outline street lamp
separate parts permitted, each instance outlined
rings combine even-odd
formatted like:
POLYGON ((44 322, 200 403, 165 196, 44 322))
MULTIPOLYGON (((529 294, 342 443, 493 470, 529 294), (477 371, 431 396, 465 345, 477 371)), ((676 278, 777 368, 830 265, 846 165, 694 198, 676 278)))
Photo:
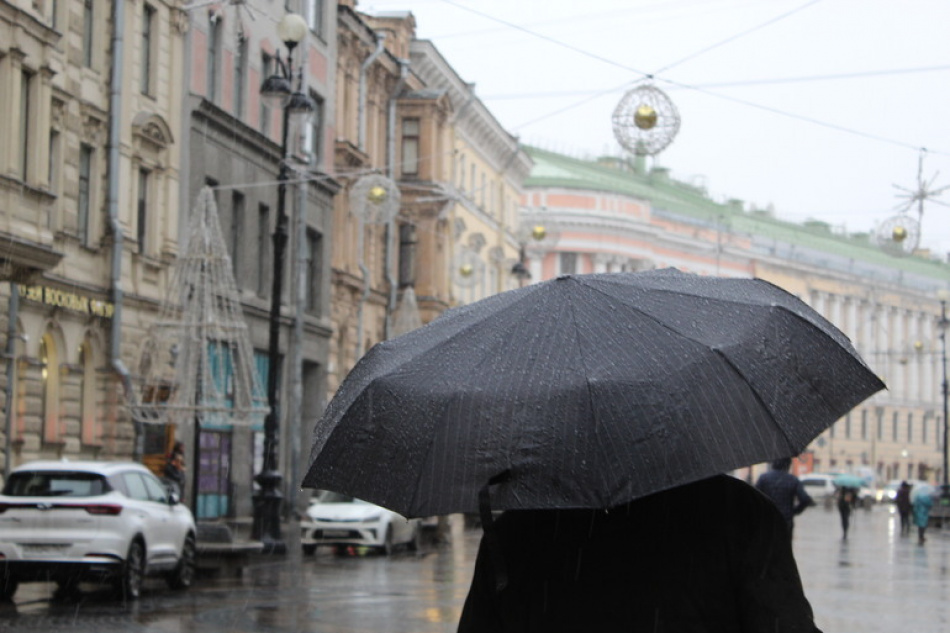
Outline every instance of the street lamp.
POLYGON ((287 13, 277 25, 277 35, 287 48, 286 61, 282 60, 279 51, 276 58, 277 73, 266 78, 260 90, 262 97, 283 107, 278 188, 277 220, 273 240, 273 257, 269 330, 267 399, 269 408, 264 424, 264 447, 262 468, 255 478, 261 489, 254 499, 254 519, 251 536, 262 541, 266 553, 282 554, 287 551, 281 535, 280 516, 282 500, 281 486, 282 476, 278 469, 278 447, 280 421, 278 395, 279 379, 278 366, 279 362, 280 314, 286 244, 288 239, 288 217, 286 211, 286 188, 290 173, 288 162, 288 133, 292 117, 305 118, 315 110, 315 105, 310 97, 301 91, 302 77, 299 70, 295 76, 291 57, 295 48, 305 38, 308 28, 305 20, 299 15, 287 13))
POLYGON ((950 295, 947 291, 943 290, 939 294, 941 309, 941 314, 938 326, 940 330, 941 350, 942 384, 941 382, 943 410, 943 453, 942 476, 942 491, 941 495, 945 502, 950 496, 950 481, 948 481, 948 431, 950 427, 948 423, 948 387, 947 364, 947 331, 950 324, 947 315, 947 301, 950 295))
POLYGON ((544 244, 553 244, 557 239, 557 234, 539 221, 531 221, 526 218, 519 227, 516 235, 519 246, 519 258, 510 271, 519 280, 519 287, 523 286, 530 280, 532 276, 527 266, 527 249, 530 243, 536 246, 544 244))

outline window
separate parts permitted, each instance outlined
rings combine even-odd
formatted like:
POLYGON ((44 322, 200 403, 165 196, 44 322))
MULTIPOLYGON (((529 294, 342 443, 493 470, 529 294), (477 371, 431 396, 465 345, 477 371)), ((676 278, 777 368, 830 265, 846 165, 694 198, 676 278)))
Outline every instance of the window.
POLYGON ((560 253, 560 274, 577 274, 577 253, 560 253))
POLYGON ((39 358, 41 369, 41 397, 40 408, 41 422, 43 426, 43 437, 45 442, 55 443, 60 441, 59 418, 59 375, 60 364, 58 360, 57 350, 51 335, 47 334, 40 339, 39 358))
POLYGON ((257 260, 258 264, 257 273, 257 294, 261 297, 266 297, 268 292, 267 286, 269 279, 267 273, 269 269, 270 222, 269 217, 270 212, 269 207, 264 204, 260 204, 258 210, 257 235, 257 260))
POLYGON ((892 415, 892 440, 896 442, 898 439, 898 413, 894 412, 892 415))
POLYGON ((868 432, 867 417, 862 415, 861 426, 861 436, 860 436, 862 440, 866 440, 868 437, 868 432))
POLYGON ((152 80, 153 33, 154 27, 156 10, 152 7, 146 4, 143 11, 142 36, 141 66, 140 89, 142 94, 151 94, 152 80))
POLYGON ((79 171, 79 183, 77 214, 77 233, 83 245, 89 243, 89 231, 91 199, 91 178, 93 159, 93 147, 82 143, 80 150, 79 171))
POLYGON ((28 180, 29 173, 30 149, 31 104, 31 94, 33 79, 33 75, 25 70, 21 72, 21 81, 19 131, 19 163, 21 179, 25 182, 28 180))
POLYGON ((234 65, 234 113, 237 118, 243 118, 245 114, 245 109, 247 68, 248 38, 242 32, 238 37, 234 65))
POLYGON ((221 27, 220 19, 217 13, 211 13, 209 19, 208 49, 207 52, 207 99, 214 102, 218 96, 217 92, 219 68, 219 59, 221 27))
POLYGON ((324 4, 323 0, 309 0, 309 9, 307 17, 310 30, 315 34, 319 36, 323 36, 324 20, 324 4))
MULTIPOLYGON (((260 124, 259 131, 266 136, 270 136, 271 111, 266 99, 259 99, 260 107, 260 124)), ((262 53, 261 74, 265 81, 274 73, 274 58, 266 53, 262 53)))
POLYGON ((138 175, 137 221, 136 231, 137 230, 138 253, 143 254, 147 252, 147 245, 148 233, 147 229, 148 221, 148 198, 149 178, 150 174, 148 170, 140 167, 138 175))
POLYGON ((82 45, 83 65, 88 68, 92 68, 93 64, 94 26, 94 0, 84 0, 83 9, 82 40, 82 45))
POLYGON ((319 164, 323 157, 322 152, 324 117, 324 102, 322 98, 314 92, 310 90, 310 96, 315 106, 310 120, 310 124, 307 131, 307 136, 305 146, 305 151, 309 153, 311 157, 311 164, 319 164))
POLYGON ((305 311, 313 313, 319 312, 321 296, 322 266, 322 235, 316 230, 308 229, 306 242, 307 248, 307 261, 304 304, 305 311))
POLYGON ((95 402, 95 367, 89 340, 88 339, 79 346, 78 364, 80 369, 79 404, 80 425, 82 442, 87 445, 96 443, 98 439, 96 431, 95 402))
POLYGON ((913 442, 913 414, 908 412, 907 419, 907 435, 906 435, 908 444, 913 442))
POLYGON ((401 170, 403 175, 418 175, 419 171, 419 144, 420 124, 419 119, 413 118, 407 118, 402 120, 402 151, 401 170))
POLYGON ((928 418, 926 413, 923 418, 921 424, 922 428, 921 443, 926 445, 928 434, 928 418))
POLYGON ((459 190, 464 192, 465 188, 465 171, 466 159, 465 154, 461 155, 459 160, 458 181, 457 185, 458 185, 459 190))
MULTIPOLYGON (((49 151, 48 174, 49 191, 54 194, 59 194, 59 175, 60 153, 61 147, 59 130, 51 129, 49 139, 49 151)), ((50 217, 50 222, 52 226, 52 217, 50 217)))
POLYGON ((245 206, 245 198, 243 194, 239 192, 232 192, 232 210, 230 228, 231 228, 229 249, 232 262, 232 268, 238 288, 243 286, 240 276, 240 264, 243 260, 243 250, 242 246, 244 230, 245 206))

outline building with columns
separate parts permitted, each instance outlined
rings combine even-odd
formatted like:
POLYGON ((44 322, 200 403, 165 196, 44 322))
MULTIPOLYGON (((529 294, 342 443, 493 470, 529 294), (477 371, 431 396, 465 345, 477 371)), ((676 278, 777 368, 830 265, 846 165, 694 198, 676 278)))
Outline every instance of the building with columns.
POLYGON ((893 257, 874 246, 867 234, 841 235, 822 222, 787 223, 762 210, 748 209, 737 199, 722 204, 712 201, 701 188, 672 180, 665 168, 646 168, 646 161, 620 159, 580 160, 538 149, 527 150, 535 164, 526 185, 522 211, 527 219, 558 238, 529 246, 527 264, 535 280, 567 274, 675 267, 695 274, 763 278, 801 298, 848 335, 861 355, 889 387, 866 401, 817 438, 801 461, 811 470, 874 473, 879 484, 898 477, 941 481, 944 423, 942 410, 939 291, 950 289, 950 265, 927 256, 893 257))
POLYGON ((184 26, 181 13, 171 5, 142 0, 69 2, 1 0, 0 7, 0 282, 0 322, 7 336, 6 362, 0 365, 5 468, 36 458, 126 458, 142 454, 144 435, 128 414, 139 344, 157 312, 178 246, 178 198, 182 144, 180 135, 180 91, 177 70, 182 64, 184 26))

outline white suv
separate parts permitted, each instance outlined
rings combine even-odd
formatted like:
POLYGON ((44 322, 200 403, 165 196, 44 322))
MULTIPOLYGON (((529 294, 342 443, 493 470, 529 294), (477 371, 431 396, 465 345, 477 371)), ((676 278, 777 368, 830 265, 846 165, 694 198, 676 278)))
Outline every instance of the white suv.
POLYGON ((138 598, 144 575, 162 574, 171 588, 185 588, 191 585, 195 571, 195 524, 191 512, 163 483, 141 464, 129 462, 64 461, 32 461, 13 470, 0 495, 0 599, 11 599, 20 582, 55 581, 62 592, 71 591, 82 581, 110 582, 123 598, 138 598))

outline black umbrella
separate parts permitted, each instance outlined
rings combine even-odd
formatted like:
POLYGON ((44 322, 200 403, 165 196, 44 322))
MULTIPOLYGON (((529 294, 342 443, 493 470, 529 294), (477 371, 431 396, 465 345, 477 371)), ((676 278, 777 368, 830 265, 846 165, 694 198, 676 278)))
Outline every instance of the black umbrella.
POLYGON ((477 511, 479 492, 492 480, 494 508, 604 508, 739 467, 801 452, 814 437, 860 402, 883 387, 839 330, 794 296, 763 280, 708 278, 663 269, 649 272, 566 276, 497 295, 448 312, 425 327, 373 347, 346 378, 316 428, 311 464, 302 484, 347 493, 413 517, 477 511))

